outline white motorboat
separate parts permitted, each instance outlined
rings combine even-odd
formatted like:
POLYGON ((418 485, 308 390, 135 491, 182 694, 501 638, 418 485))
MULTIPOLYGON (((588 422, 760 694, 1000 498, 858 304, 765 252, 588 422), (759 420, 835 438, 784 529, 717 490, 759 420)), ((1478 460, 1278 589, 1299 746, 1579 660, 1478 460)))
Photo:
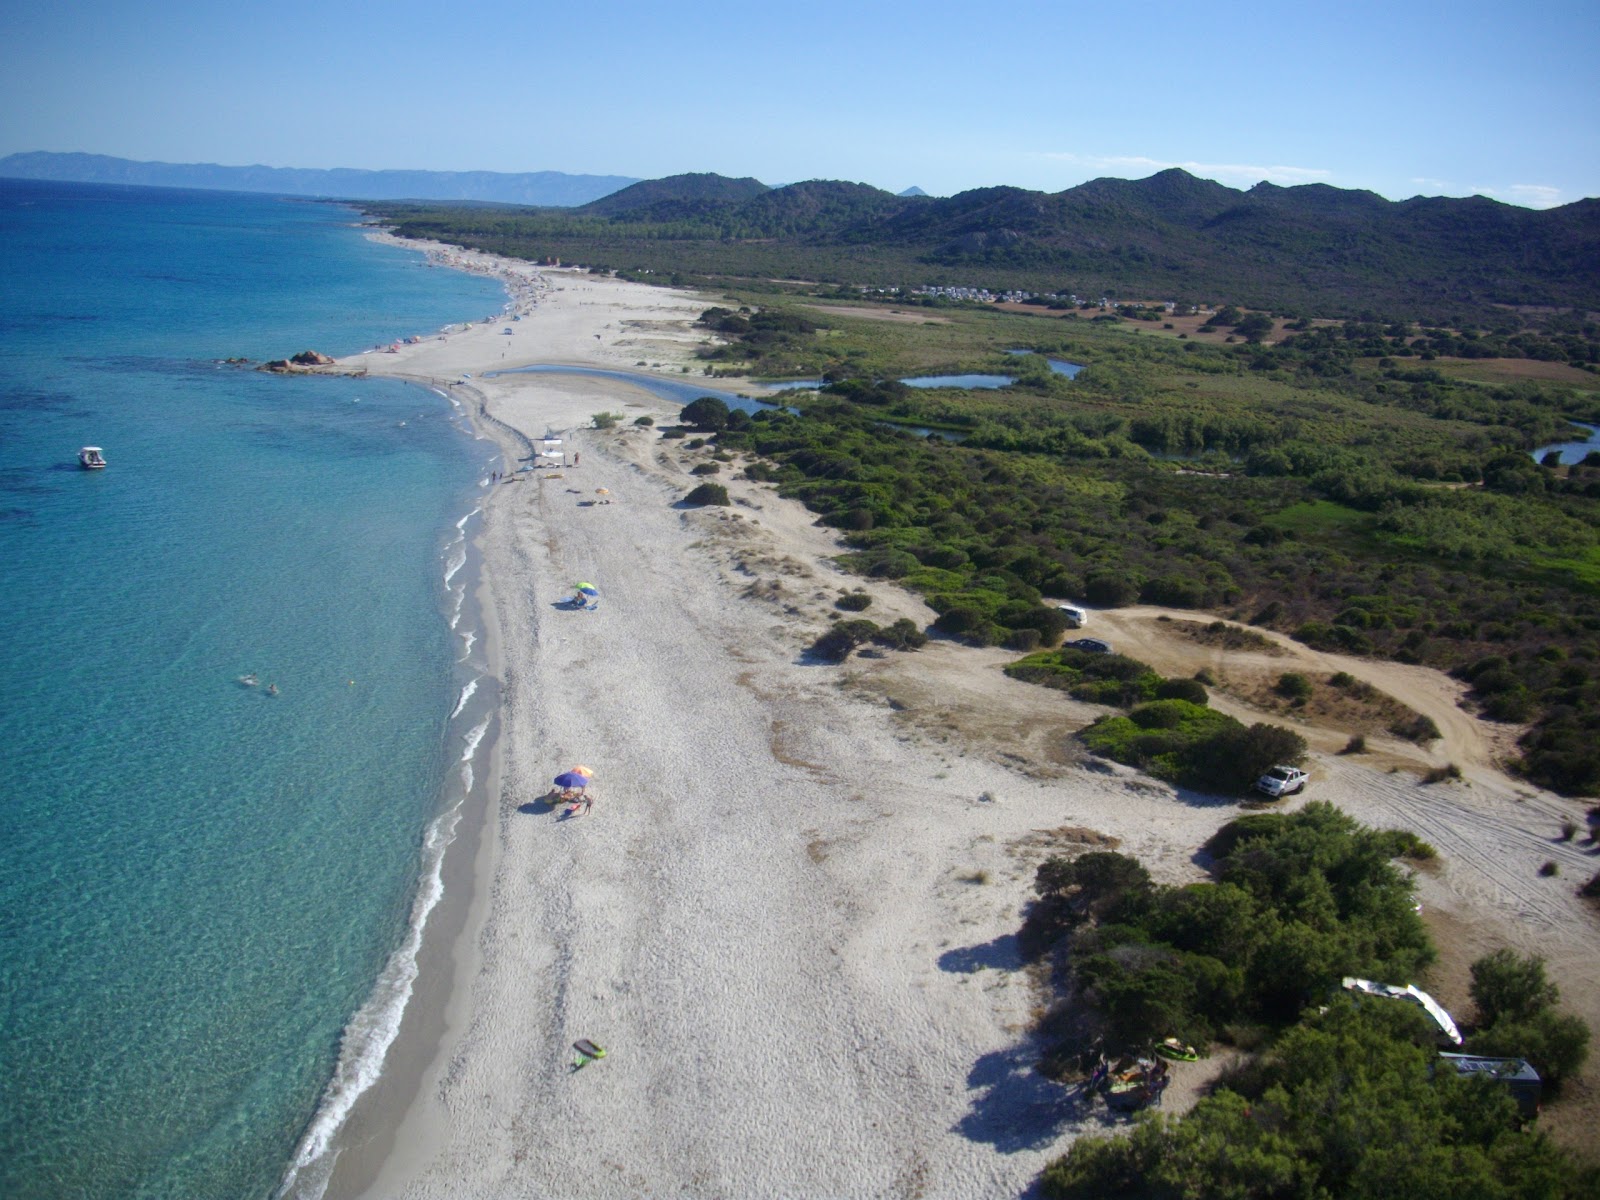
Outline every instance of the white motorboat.
POLYGON ((107 465, 101 448, 94 446, 84 446, 78 453, 78 459, 82 468, 93 470, 104 469, 107 465))

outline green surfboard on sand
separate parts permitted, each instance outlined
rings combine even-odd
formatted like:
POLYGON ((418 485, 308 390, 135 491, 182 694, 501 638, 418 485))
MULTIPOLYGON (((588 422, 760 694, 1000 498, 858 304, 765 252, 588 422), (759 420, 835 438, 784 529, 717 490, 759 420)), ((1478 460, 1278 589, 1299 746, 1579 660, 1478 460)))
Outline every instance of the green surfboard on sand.
POLYGON ((580 1039, 572 1044, 581 1057, 575 1065, 581 1067, 589 1062, 605 1058, 607 1053, 605 1049, 588 1039, 580 1039))

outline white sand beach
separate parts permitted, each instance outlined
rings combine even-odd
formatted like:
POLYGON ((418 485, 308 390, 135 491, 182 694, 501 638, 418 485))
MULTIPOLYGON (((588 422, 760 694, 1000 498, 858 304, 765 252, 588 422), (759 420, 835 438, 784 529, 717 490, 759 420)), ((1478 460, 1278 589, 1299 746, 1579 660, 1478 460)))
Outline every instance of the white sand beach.
MULTIPOLYGON (((1201 880, 1196 848, 1239 809, 1079 756, 1069 735, 1097 710, 1000 674, 1011 654, 944 643, 825 667, 803 661, 843 587, 871 593, 874 621, 934 614, 891 583, 845 575, 829 560, 841 547, 800 505, 722 465, 732 508, 679 507, 711 451, 659 438, 677 408, 625 383, 568 375, 481 376, 506 367, 550 363, 652 371, 679 380, 703 334, 691 322, 714 298, 436 248, 438 262, 506 277, 519 315, 345 361, 340 367, 448 385, 517 467, 546 429, 559 431, 580 466, 521 470, 491 489, 480 539, 490 640, 503 689, 489 811, 469 817, 446 865, 446 898, 427 930, 417 990, 379 1082, 355 1105, 327 1191, 333 1197, 990 1197, 1020 1194, 1079 1131, 1104 1129, 1103 1112, 1076 1108, 1073 1091, 1037 1075, 1029 1029, 1041 1000, 1013 940, 1038 861, 1087 830, 1115 840, 1165 882, 1201 880), (554 775, 580 762, 594 769, 593 811, 573 818, 542 802, 554 775), (579 578, 601 589, 596 611, 561 608, 579 578), (608 1049, 605 1059, 575 1071, 572 1042, 585 1037, 608 1049), (600 410, 625 414, 613 430, 588 428, 600 410)), ((1465 1008, 1465 962, 1498 943, 1546 954, 1569 1004, 1600 1028, 1600 957, 1573 881, 1593 871, 1580 847, 1551 840, 1560 821, 1583 807, 1511 782, 1486 754, 1459 753, 1464 782, 1419 786, 1428 755, 1399 743, 1360 763, 1316 740, 1309 799, 1331 800, 1369 824, 1412 826, 1440 848, 1442 866, 1417 880, 1425 911, 1451 943, 1436 995, 1465 1008), (1546 858, 1562 862, 1561 879, 1537 877, 1546 858)), ((1122 610, 1118 627, 1157 639, 1154 611, 1122 610)), ((1463 740, 1479 723, 1452 709, 1450 680, 1430 675, 1463 740)))

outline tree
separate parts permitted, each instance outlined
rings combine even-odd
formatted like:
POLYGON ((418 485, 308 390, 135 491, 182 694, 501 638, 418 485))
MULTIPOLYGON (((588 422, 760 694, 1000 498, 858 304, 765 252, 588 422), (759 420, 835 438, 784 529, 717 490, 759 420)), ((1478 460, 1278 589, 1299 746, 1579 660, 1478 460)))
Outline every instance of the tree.
POLYGON ((1274 323, 1270 317, 1263 313, 1255 312, 1245 316, 1234 327, 1236 333, 1246 337, 1249 342, 1256 343, 1260 342, 1264 336, 1272 332, 1274 328, 1274 323))
POLYGON ((1525 1021, 1540 1011, 1554 1005, 1559 1000, 1559 988, 1545 977, 1544 958, 1537 956, 1522 957, 1509 948, 1502 948, 1474 962, 1471 967, 1470 993, 1479 1011, 1481 1025, 1490 1026, 1502 1020, 1525 1021))
POLYGON ((702 506, 727 506, 731 503, 725 485, 712 483, 702 483, 685 496, 684 502, 691 505, 702 506))
POLYGON ((680 416, 681 422, 700 430, 718 431, 727 427, 730 411, 727 404, 719 398, 707 396, 696 399, 683 407, 680 416))

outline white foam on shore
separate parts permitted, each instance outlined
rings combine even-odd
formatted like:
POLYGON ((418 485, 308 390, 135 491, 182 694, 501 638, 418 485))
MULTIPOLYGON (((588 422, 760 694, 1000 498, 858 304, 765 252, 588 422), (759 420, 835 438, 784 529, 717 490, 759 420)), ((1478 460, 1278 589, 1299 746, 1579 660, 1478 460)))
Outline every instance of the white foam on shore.
POLYGON ((456 522, 456 529, 464 531, 464 527, 472 517, 482 512, 482 507, 474 507, 471 511, 456 522))
POLYGON ((466 661, 470 656, 474 645, 477 639, 477 633, 473 630, 467 630, 461 635, 463 639, 464 645, 462 657, 459 661, 466 661))
POLYGON ((461 762, 470 762, 483 738, 492 720, 492 716, 484 718, 482 722, 467 733, 464 737, 465 748, 461 757, 461 762))
POLYGON ((451 721, 461 713, 468 701, 477 689, 477 679, 475 678, 465 685, 460 693, 457 705, 450 715, 451 721))
MULTIPOLYGON (((452 555, 443 578, 444 584, 448 587, 455 574, 465 565, 467 557, 464 547, 458 554, 452 555)), ((459 544, 459 540, 454 544, 459 544)))
MULTIPOLYGON (((418 972, 417 958, 427 918, 443 894, 442 867, 446 850, 453 840, 463 807, 460 802, 428 825, 423 844, 424 869, 405 938, 384 967, 371 995, 346 1028, 341 1039, 339 1060, 313 1120, 302 1139, 287 1174, 277 1193, 278 1199, 317 1200, 323 1195, 337 1155, 328 1152, 357 1099, 379 1078, 384 1057, 397 1036, 418 972)), ((487 719, 477 732, 480 741, 487 719)))
POLYGON ((456 629, 462 616, 466 589, 464 584, 458 587, 447 589, 454 598, 453 610, 449 622, 449 626, 452 631, 456 629))

